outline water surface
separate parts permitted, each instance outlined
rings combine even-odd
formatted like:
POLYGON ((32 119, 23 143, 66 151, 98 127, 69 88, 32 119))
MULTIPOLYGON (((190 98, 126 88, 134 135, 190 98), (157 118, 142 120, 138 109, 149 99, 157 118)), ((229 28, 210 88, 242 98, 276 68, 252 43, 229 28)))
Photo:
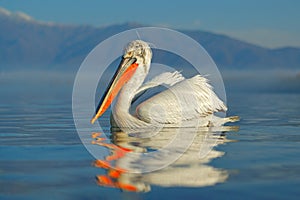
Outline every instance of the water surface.
MULTIPOLYGON (((196 186, 180 182, 176 184, 167 183, 166 179, 159 180, 155 175, 159 177, 161 174, 143 175, 136 177, 150 185, 150 190, 144 193, 124 192, 116 188, 97 185, 97 175, 107 175, 107 169, 95 167, 94 163, 95 159, 90 155, 82 144, 75 130, 71 108, 71 99, 72 83, 66 82, 39 84, 26 84, 6 82, 1 85, 0 120, 0 199, 138 199, 189 199, 219 199, 223 198, 240 199, 296 199, 300 194, 299 188, 300 182, 300 103, 300 94, 266 93, 231 93, 227 90, 228 99, 229 115, 240 115, 241 121, 237 124, 241 129, 237 132, 226 132, 226 142, 221 142, 214 146, 214 151, 221 153, 205 163, 204 168, 199 167, 200 160, 194 171, 190 172, 196 177, 208 168, 222 177, 216 181, 196 186)), ((191 167, 181 165, 182 173, 191 167)), ((178 172, 174 173, 170 175, 175 176, 178 172)), ((206 178, 202 175, 204 183, 206 178)))

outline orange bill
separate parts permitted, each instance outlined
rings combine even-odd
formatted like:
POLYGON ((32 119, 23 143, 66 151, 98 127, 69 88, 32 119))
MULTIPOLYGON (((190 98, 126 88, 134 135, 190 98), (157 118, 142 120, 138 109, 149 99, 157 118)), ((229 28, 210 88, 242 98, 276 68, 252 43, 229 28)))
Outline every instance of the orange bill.
POLYGON ((125 83, 127 83, 130 79, 136 70, 138 66, 138 65, 135 58, 124 58, 124 56, 113 78, 107 88, 98 106, 95 114, 91 121, 92 124, 106 111, 113 101, 125 83))

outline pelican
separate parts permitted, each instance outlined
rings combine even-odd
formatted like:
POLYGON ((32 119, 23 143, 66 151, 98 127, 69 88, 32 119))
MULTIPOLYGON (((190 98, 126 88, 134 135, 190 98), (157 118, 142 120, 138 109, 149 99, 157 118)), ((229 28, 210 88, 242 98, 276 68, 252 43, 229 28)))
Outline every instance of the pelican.
POLYGON ((239 120, 238 116, 228 117, 223 118, 213 115, 217 112, 225 112, 227 108, 223 101, 219 99, 205 77, 198 75, 186 80, 178 71, 172 72, 165 72, 155 77, 148 82, 143 83, 149 71, 152 57, 152 52, 150 46, 145 42, 141 40, 136 40, 129 43, 125 48, 121 63, 118 68, 100 102, 94 116, 91 121, 92 125, 108 108, 116 97, 117 98, 113 109, 112 110, 113 118, 118 127, 129 128, 133 130, 160 125, 166 125, 176 127, 181 126, 182 122, 187 122, 196 120, 201 121, 200 126, 220 126, 228 122, 234 122, 239 120), (134 98, 143 92, 158 85, 168 85, 167 89, 155 95, 138 105, 134 114, 129 113, 134 98))

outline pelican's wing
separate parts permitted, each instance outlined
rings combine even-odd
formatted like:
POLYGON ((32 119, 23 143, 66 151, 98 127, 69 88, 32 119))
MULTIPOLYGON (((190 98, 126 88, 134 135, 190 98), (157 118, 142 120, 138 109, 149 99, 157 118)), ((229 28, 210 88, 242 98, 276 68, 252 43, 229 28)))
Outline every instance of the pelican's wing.
POLYGON ((207 79, 199 75, 197 75, 190 79, 187 79, 178 83, 166 90, 152 97, 139 105, 137 109, 137 113, 138 117, 144 121, 148 122, 155 121, 159 123, 170 123, 172 124, 179 123, 183 120, 190 120, 195 118, 206 117, 216 112, 222 111, 226 111, 228 109, 225 105, 217 96, 213 91, 211 85, 209 84, 207 79))
POLYGON ((152 88, 161 85, 165 84, 166 85, 172 86, 177 83, 184 80, 184 78, 181 74, 180 72, 176 71, 174 72, 166 72, 159 75, 155 77, 151 80, 143 85, 137 90, 136 95, 137 95, 150 88, 152 88))

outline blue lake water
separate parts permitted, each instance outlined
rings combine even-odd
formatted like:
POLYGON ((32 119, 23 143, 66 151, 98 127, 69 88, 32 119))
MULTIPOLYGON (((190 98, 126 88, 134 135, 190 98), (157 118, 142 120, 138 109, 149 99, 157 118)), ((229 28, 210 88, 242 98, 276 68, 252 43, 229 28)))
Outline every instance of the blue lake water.
MULTIPOLYGON (((228 115, 240 115, 241 121, 233 125, 240 125, 240 131, 226 132, 226 139, 230 141, 216 145, 214 149, 217 153, 222 151, 224 155, 212 159, 204 165, 214 170, 214 175, 218 174, 224 178, 208 183, 207 176, 203 176, 204 185, 195 186, 184 184, 185 180, 170 186, 163 184, 164 180, 155 179, 151 174, 139 175, 139 181, 147 181, 150 188, 149 192, 126 192, 114 187, 104 187, 97 184, 96 176, 107 173, 106 169, 93 166, 95 159, 85 148, 78 137, 73 121, 71 107, 72 101, 71 97, 72 87, 72 82, 58 82, 54 80, 43 84, 23 82, 14 83, 6 82, 1 82, 0 119, 0 199, 142 199, 221 199, 225 198, 236 199, 298 199, 300 192, 300 94, 270 93, 232 93, 227 89, 227 102, 229 109, 228 115)), ((196 177, 208 168, 200 168, 192 172, 196 177)), ((183 165, 182 171, 186 170, 183 165)))

